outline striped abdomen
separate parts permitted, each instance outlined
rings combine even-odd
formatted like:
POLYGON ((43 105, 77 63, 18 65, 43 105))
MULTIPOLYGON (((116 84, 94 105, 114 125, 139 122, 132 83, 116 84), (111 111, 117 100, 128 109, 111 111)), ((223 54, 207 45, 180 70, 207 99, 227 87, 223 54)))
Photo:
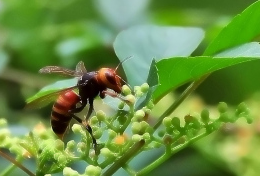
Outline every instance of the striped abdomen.
POLYGON ((70 121, 72 117, 71 116, 68 112, 70 110, 75 108, 77 103, 81 100, 80 99, 78 95, 73 91, 69 91, 59 95, 59 96, 57 100, 54 104, 52 109, 51 118, 51 125, 54 132, 58 137, 62 140, 70 121))

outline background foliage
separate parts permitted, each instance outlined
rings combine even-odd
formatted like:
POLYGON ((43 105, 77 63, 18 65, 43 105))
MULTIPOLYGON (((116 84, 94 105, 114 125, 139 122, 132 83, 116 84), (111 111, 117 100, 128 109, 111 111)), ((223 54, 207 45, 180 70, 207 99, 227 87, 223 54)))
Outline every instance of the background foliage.
MULTIPOLYGON (((102 0, 94 1, 72 0, 48 0, 44 1, 24 0, 0 0, 0 7, 0 103, 0 117, 6 118, 11 125, 12 133, 17 135, 28 133, 40 120, 49 128, 49 118, 50 106, 36 112, 27 112, 23 110, 25 99, 47 84, 61 78, 53 76, 44 76, 37 74, 39 68, 48 65, 59 65, 73 69, 79 60, 84 61, 88 70, 96 70, 103 66, 115 67, 119 62, 114 52, 112 44, 117 34, 124 29, 136 24, 148 24, 194 26, 203 28, 207 33, 203 42, 193 55, 201 55, 207 45, 230 20, 235 15, 239 13, 254 1, 236 1, 235 6, 233 1, 222 1, 210 2, 206 1, 176 2, 165 0, 161 1, 135 0, 130 2, 113 0, 109 1, 102 0)), ((234 140, 238 143, 242 143, 241 148, 242 155, 235 155, 244 158, 245 162, 249 160, 255 160, 245 144, 251 141, 256 148, 259 139, 253 134, 258 133, 257 120, 252 133, 250 128, 242 122, 241 125, 228 127, 221 132, 199 143, 194 147, 181 152, 175 157, 156 170, 153 175, 163 174, 190 175, 196 173, 200 175, 239 175, 243 173, 250 175, 253 169, 248 171, 245 167, 242 171, 233 170, 231 166, 233 161, 229 161, 228 152, 234 143, 229 142, 234 140), (209 154, 213 148, 220 152, 215 155, 209 154), (200 149, 206 145, 210 146, 204 150, 200 149), (173 174, 171 169, 173 165, 175 169, 173 174), (207 145, 211 143, 220 145, 207 145), (228 134, 228 138, 223 137, 228 134)), ((193 107, 197 110, 206 105, 211 106, 220 101, 224 101, 235 105, 259 91, 260 85, 257 80, 259 73, 259 60, 252 63, 247 63, 214 73, 198 88, 197 92, 201 98, 191 98, 188 111, 192 112, 193 107)), ((257 94, 249 102, 257 109, 257 94)), ((0 160, 0 168, 9 164, 6 160, 0 160)), ((32 162, 28 161, 25 165, 32 169, 32 162)), ((173 97, 166 97, 171 101, 173 97)), ((97 106, 102 109, 103 104, 97 106)), ((121 75, 125 73, 120 69, 121 75)), ((242 164, 237 161, 237 165, 242 164)))

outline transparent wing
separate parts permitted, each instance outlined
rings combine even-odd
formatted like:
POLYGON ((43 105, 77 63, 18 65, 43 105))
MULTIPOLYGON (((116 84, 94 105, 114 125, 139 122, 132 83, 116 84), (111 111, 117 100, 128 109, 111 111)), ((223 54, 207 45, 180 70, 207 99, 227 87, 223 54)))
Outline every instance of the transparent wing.
POLYGON ((59 66, 48 66, 41 68, 39 71, 39 73, 49 74, 54 73, 61 74, 59 75, 71 76, 76 77, 78 76, 74 70, 67 69, 59 66))
POLYGON ((87 71, 85 67, 83 62, 81 60, 76 66, 76 70, 72 70, 58 66, 48 66, 44 67, 39 70, 39 73, 49 74, 53 73, 57 73, 58 74, 67 76, 80 77, 85 73, 87 73, 87 71))
POLYGON ((75 86, 74 86, 67 88, 63 89, 53 92, 50 93, 40 97, 32 101, 28 102, 27 103, 25 107, 25 109, 34 109, 43 107, 56 100, 59 95, 66 92, 70 91, 78 87, 77 85, 75 86))
POLYGON ((84 75, 82 74, 87 73, 87 71, 84 65, 84 62, 80 61, 76 66, 76 74, 80 75, 84 75))

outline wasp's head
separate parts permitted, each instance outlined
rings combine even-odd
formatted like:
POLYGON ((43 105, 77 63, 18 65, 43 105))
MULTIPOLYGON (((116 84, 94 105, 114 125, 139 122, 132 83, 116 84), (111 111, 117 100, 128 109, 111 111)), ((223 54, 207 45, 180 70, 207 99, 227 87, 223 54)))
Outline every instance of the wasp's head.
POLYGON ((121 93, 122 86, 121 83, 121 77, 120 77, 116 74, 115 70, 114 70, 110 68, 101 68, 99 71, 97 76, 98 82, 107 88, 111 89, 118 93, 121 93))

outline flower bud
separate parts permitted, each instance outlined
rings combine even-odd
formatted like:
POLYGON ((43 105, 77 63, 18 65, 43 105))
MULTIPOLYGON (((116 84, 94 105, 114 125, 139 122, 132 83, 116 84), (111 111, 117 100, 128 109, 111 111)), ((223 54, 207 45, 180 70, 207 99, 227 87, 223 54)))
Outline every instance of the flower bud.
POLYGON ((218 111, 221 113, 225 113, 227 111, 228 107, 226 103, 224 102, 220 102, 218 105, 218 111))
POLYGON ((145 83, 141 85, 141 90, 144 94, 145 93, 149 90, 149 85, 146 83, 145 83))
POLYGON ((170 117, 166 117, 162 120, 164 121, 162 122, 165 127, 168 128, 172 125, 172 118, 170 117))
POLYGON ((132 104, 133 105, 134 104, 136 100, 135 96, 134 96, 130 94, 131 95, 127 95, 125 98, 128 104, 132 104))
POLYGON ((63 170, 63 175, 66 176, 79 176, 79 173, 78 172, 74 170, 69 167, 65 167, 63 170))
POLYGON ((208 124, 210 120, 209 115, 209 111, 207 109, 203 109, 205 110, 202 110, 201 115, 201 119, 204 124, 208 124))
POLYGON ((141 133, 140 132, 142 128, 141 124, 138 122, 133 122, 132 125, 131 130, 132 128, 132 133, 135 134, 141 133))
POLYGON ((80 134, 82 130, 82 127, 78 124, 73 124, 72 129, 72 131, 76 134, 80 134))
POLYGON ((92 176, 97 176, 101 175, 101 171, 102 171, 100 167, 91 165, 87 166, 87 167, 85 171, 85 175, 92 176))
POLYGON ((98 120, 100 121, 104 121, 106 117, 106 115, 102 110, 98 110, 100 111, 97 111, 96 115, 98 120))
POLYGON ((59 139, 58 138, 55 142, 56 149, 60 151, 63 151, 64 149, 64 142, 59 139))
POLYGON ((115 157, 113 152, 111 152, 108 148, 104 147, 105 148, 102 148, 100 152, 101 152, 102 155, 106 158, 112 158, 110 157, 114 158, 115 157))
POLYGON ((122 88, 122 93, 125 95, 127 95, 131 94, 131 90, 127 85, 123 85, 122 88))
POLYGON ((137 134, 134 134, 132 137, 132 141, 137 142, 141 141, 142 140, 142 136, 137 134))

